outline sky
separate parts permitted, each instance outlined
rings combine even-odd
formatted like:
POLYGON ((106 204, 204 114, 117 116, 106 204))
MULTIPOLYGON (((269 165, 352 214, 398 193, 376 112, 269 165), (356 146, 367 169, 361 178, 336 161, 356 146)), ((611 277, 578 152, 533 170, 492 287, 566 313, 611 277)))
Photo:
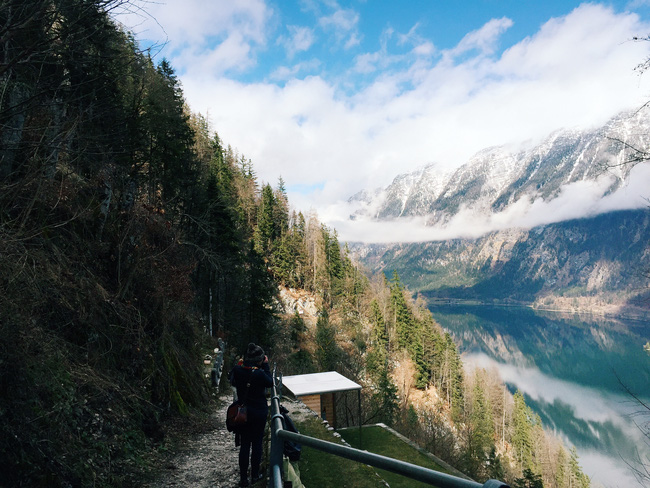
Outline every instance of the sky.
MULTIPOLYGON (((623 110, 636 109, 650 100, 650 73, 642 75, 634 68, 650 56, 650 42, 634 40, 650 35, 650 0, 580 3, 567 0, 526 1, 468 0, 461 2, 416 0, 400 2, 392 0, 133 0, 116 16, 157 59, 168 59, 176 71, 191 110, 207 116, 214 131, 228 145, 253 162, 259 181, 276 187, 280 177, 284 180, 292 207, 305 213, 316 211, 321 221, 337 229, 341 240, 384 241, 395 234, 395 227, 376 225, 371 232, 346 220, 351 210, 346 200, 358 191, 388 186, 395 176, 434 162, 445 168, 457 168, 482 148, 498 145, 534 143, 558 128, 595 128, 623 110)), ((450 229, 423 231, 419 221, 411 221, 401 234, 416 240, 457 237, 450 229)), ((484 230, 511 225, 507 215, 503 215, 484 230)), ((583 208, 596 204, 588 190, 583 208)), ((637 207, 648 203, 636 195, 637 207)))

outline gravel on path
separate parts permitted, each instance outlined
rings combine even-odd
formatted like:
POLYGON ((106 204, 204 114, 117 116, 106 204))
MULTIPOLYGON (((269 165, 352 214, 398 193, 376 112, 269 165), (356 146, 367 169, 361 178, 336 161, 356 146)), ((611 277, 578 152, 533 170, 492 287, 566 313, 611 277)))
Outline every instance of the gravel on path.
POLYGON ((225 426, 226 409, 232 401, 232 391, 220 394, 218 401, 218 408, 211 415, 202 432, 191 433, 174 454, 159 467, 159 473, 155 480, 143 486, 150 488, 186 487, 191 488, 228 488, 237 487, 239 483, 239 477, 238 456, 239 448, 235 446, 234 434, 228 432, 225 426))

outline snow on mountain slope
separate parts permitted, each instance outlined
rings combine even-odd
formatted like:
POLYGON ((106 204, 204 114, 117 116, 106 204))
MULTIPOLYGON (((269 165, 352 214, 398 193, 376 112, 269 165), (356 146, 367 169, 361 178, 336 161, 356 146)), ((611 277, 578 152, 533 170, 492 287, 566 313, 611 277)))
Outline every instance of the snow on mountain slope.
POLYGON ((586 184, 598 184, 603 197, 613 193, 625 184, 633 165, 625 164, 639 153, 635 150, 648 147, 650 130, 650 111, 642 110, 633 114, 626 113, 613 118, 604 126, 590 131, 560 130, 550 135, 541 143, 534 147, 522 150, 503 147, 488 148, 478 153, 456 170, 446 170, 436 164, 430 164, 413 173, 398 175, 386 189, 361 192, 351 198, 351 202, 363 203, 362 207, 354 214, 354 218, 385 220, 407 217, 426 217, 428 225, 444 225, 461 211, 488 216, 504 212, 514 205, 539 200, 546 203, 551 202, 570 191, 583 191, 586 184))

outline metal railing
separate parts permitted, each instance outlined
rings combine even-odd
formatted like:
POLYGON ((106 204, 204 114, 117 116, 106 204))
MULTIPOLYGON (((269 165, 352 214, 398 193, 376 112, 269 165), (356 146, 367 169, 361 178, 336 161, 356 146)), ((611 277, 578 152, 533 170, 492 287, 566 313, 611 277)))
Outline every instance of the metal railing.
POLYGON ((214 350, 213 365, 211 372, 211 383, 212 387, 218 388, 223 368, 224 358, 225 344, 221 338, 218 338, 218 348, 214 350))
POLYGON ((281 378, 278 380, 274 371, 275 382, 271 400, 271 439, 269 488, 283 488, 283 475, 282 470, 284 441, 293 441, 324 452, 396 473, 412 479, 426 483, 439 488, 509 488, 509 485, 497 480, 489 480, 484 484, 429 469, 402 461, 335 443, 326 441, 285 430, 283 416, 280 411, 281 389, 281 378))

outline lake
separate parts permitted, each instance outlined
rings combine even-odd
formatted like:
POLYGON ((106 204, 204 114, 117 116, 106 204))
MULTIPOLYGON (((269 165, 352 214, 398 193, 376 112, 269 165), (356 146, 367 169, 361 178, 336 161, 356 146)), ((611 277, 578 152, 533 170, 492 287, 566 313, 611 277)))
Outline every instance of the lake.
POLYGON ((541 312, 528 309, 479 306, 436 306, 430 308, 436 321, 453 336, 466 363, 476 364, 487 369, 496 368, 511 391, 521 390, 527 403, 541 418, 545 426, 561 437, 568 446, 574 445, 577 449, 584 472, 592 478, 592 486, 602 485, 608 487, 639 486, 626 463, 640 454, 650 463, 650 448, 633 421, 640 422, 642 418, 632 415, 640 409, 625 391, 623 385, 645 400, 650 399, 650 355, 642 348, 650 339, 650 323, 629 320, 611 320, 598 317, 541 312))

